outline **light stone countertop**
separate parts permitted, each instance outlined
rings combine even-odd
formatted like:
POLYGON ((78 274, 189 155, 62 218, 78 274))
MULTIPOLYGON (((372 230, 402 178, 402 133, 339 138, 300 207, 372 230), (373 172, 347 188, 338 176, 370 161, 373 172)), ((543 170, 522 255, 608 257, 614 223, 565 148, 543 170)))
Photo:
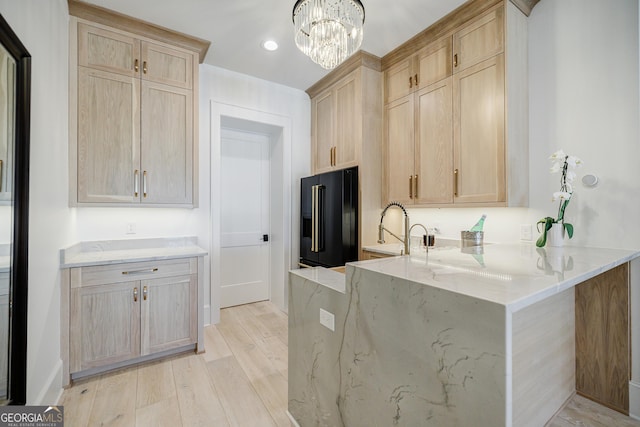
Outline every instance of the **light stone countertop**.
POLYGON ((198 246, 196 237, 179 237, 174 238, 131 239, 103 241, 81 242, 60 251, 61 263, 61 268, 66 268, 99 265, 115 264, 129 262, 155 261, 167 259, 186 258, 198 256, 206 256, 208 252, 198 246))
POLYGON ((344 294, 346 290, 345 281, 345 274, 329 269, 321 267, 315 267, 311 268, 305 268, 294 270, 291 272, 305 279, 307 279, 344 294))
MULTIPOLYGON (((538 248, 532 243, 499 244, 495 243, 479 247, 463 248, 449 246, 430 248, 428 256, 423 249, 412 249, 412 256, 400 256, 348 263, 348 268, 363 269, 394 277, 400 278, 503 305, 514 312, 565 290, 608 270, 640 256, 640 251, 566 246, 562 248, 538 248)), ((379 253, 398 254, 389 251, 397 244, 389 244, 377 249, 379 253)), ((334 289, 336 284, 326 285, 334 289)))

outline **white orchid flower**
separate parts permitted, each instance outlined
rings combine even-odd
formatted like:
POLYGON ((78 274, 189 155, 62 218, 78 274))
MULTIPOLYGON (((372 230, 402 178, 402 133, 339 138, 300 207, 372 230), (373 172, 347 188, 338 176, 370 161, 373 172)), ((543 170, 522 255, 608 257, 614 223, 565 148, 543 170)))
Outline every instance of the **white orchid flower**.
POLYGON ((574 168, 582 165, 582 161, 578 157, 572 156, 568 156, 568 157, 566 160, 567 164, 572 167, 574 168))
POLYGON ((563 200, 561 201, 570 200, 571 196, 571 193, 567 192, 560 191, 558 192, 554 192, 553 194, 552 201, 563 200))
POLYGON ((562 162, 554 162, 551 167, 550 169, 550 173, 556 173, 561 171, 562 169, 562 162))
POLYGON ((551 160, 564 162, 565 158, 567 157, 565 153, 562 149, 560 149, 551 155, 549 159, 551 160))
POLYGON ((573 182, 577 176, 575 172, 571 171, 567 171, 566 178, 566 182, 569 183, 573 182))
POLYGON ((565 186, 566 190, 567 193, 572 194, 573 192, 573 188, 571 184, 567 182, 565 182, 565 186))

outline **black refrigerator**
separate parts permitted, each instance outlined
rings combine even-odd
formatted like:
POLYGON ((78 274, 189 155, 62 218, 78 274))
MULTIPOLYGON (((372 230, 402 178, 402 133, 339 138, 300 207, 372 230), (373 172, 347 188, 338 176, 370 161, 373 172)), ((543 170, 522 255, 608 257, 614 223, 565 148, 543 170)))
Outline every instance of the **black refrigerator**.
POLYGON ((311 267, 319 266, 328 267, 342 266, 347 262, 358 260, 358 168, 354 167, 301 178, 301 202, 300 265, 311 267))

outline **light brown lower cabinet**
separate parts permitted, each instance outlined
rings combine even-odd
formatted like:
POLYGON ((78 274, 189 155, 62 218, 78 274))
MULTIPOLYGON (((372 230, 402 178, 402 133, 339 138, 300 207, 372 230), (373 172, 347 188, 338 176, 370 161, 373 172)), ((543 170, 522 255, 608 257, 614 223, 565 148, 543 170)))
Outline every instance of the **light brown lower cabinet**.
POLYGON ((630 351, 629 298, 629 264, 623 264, 584 282, 576 286, 575 299, 576 325, 576 390, 578 394, 625 414, 629 415, 629 388, 631 356, 630 351))
POLYGON ((364 250, 362 252, 362 259, 360 260, 366 260, 377 259, 382 258, 391 257, 394 255, 389 255, 377 252, 376 252, 364 250))
POLYGON ((71 377, 80 377, 123 365, 130 361, 193 345, 197 342, 197 298, 198 266, 197 258, 144 262, 111 265, 70 268, 69 354, 71 377))

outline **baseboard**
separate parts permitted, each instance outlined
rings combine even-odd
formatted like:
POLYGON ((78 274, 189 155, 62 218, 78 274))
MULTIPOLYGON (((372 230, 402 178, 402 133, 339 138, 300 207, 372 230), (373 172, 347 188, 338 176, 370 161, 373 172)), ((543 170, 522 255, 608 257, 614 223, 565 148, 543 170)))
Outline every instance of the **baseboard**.
POLYGON ((632 419, 640 420, 640 383, 637 383, 630 380, 629 385, 629 414, 632 419))
POLYGON ((289 411, 287 409, 286 413, 292 425, 292 426, 297 427, 301 427, 289 411))
POLYGON ((63 367, 62 360, 58 360, 56 367, 47 380, 44 387, 37 396, 34 401, 27 402, 28 405, 54 405, 58 403, 61 397, 63 391, 62 384, 63 367))

